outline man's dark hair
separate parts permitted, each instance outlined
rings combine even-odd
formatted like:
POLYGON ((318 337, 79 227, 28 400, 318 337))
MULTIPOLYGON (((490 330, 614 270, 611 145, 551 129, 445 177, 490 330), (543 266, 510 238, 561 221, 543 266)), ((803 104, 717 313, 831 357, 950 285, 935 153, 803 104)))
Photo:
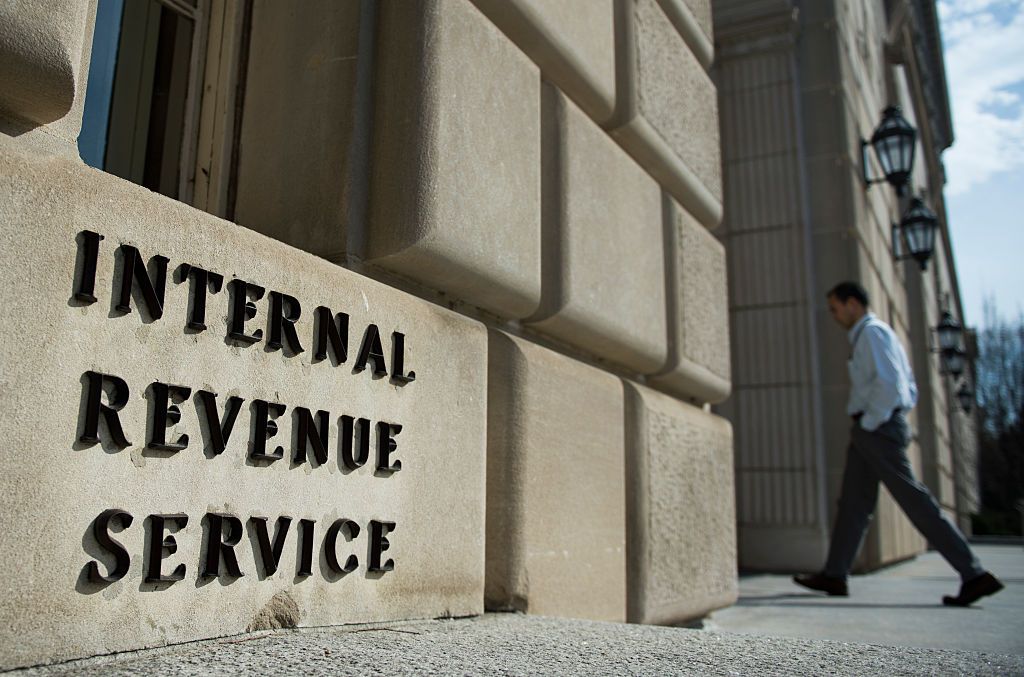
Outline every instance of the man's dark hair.
POLYGON ((844 281, 839 283, 828 292, 826 297, 836 297, 840 302, 846 303, 851 297, 859 302, 866 308, 869 306, 869 298, 865 289, 858 283, 851 281, 844 281))

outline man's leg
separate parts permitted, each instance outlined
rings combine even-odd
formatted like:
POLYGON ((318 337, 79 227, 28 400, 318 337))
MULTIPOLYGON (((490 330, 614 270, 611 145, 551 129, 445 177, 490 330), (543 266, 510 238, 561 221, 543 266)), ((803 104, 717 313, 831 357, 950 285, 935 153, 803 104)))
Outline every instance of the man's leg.
MULTIPOLYGON (((833 529, 828 556, 823 573, 826 577, 845 580, 861 545, 877 502, 879 478, 853 442, 851 437, 844 470, 838 514, 833 529)), ((854 423, 855 430, 860 428, 854 423)))
POLYGON ((961 576, 964 581, 968 581, 985 573, 960 531, 945 516, 928 490, 914 475, 905 450, 909 441, 909 429, 902 415, 897 415, 874 432, 854 430, 852 444, 858 449, 862 458, 870 465, 916 528, 940 553, 961 576))
POLYGON ((962 583, 958 596, 943 596, 943 603, 952 606, 968 606, 982 597, 996 593, 1003 588, 1003 584, 992 574, 983 569, 961 533, 946 517, 926 487, 915 478, 906 453, 906 448, 909 441, 909 428, 901 415, 897 415, 873 433, 862 431, 854 434, 852 443, 860 449, 865 460, 870 463, 895 499, 917 528, 961 576, 962 583))

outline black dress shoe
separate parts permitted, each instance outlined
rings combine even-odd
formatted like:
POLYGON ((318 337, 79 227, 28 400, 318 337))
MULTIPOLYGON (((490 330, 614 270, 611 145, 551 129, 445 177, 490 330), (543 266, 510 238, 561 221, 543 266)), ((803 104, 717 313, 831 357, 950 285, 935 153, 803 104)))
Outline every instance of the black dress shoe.
POLYGON ((970 605, 982 597, 996 593, 1005 586, 993 575, 989 571, 981 575, 962 584, 959 594, 955 597, 951 596, 943 596, 943 604, 950 606, 958 606, 965 607, 970 605))
POLYGON ((824 592, 831 596, 848 596, 848 591, 846 579, 829 577, 822 574, 798 574, 793 576, 793 581, 799 585, 809 589, 824 592))

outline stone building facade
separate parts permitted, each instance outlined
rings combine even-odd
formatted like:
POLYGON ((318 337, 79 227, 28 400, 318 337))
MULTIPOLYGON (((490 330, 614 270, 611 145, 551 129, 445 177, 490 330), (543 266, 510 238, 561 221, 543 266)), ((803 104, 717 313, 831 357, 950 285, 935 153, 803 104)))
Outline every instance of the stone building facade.
MULTIPOLYGON (((943 373, 933 333, 944 310, 960 320, 962 313, 944 206, 941 154, 953 141, 935 2, 930 0, 868 1, 714 0, 716 71, 721 115, 725 205, 723 226, 716 232, 727 249, 734 378, 733 395, 720 411, 735 425, 739 564, 754 569, 817 571, 824 561, 842 473, 849 425, 846 415, 848 341, 826 311, 825 292, 842 279, 860 280, 870 294, 874 312, 893 326, 909 352, 921 395, 910 421, 917 434, 909 452, 916 470, 951 517, 965 529, 976 502, 974 422, 953 397, 958 384, 943 373), (862 140, 870 138, 888 105, 898 105, 918 135, 915 167, 907 197, 900 199, 888 185, 864 185, 865 160, 873 177, 880 174, 876 159, 862 156, 862 140), (939 217, 935 253, 924 272, 913 261, 894 261, 891 223, 899 223, 911 196, 921 197, 939 217)), ((858 566, 867 570, 920 553, 926 545, 884 490, 858 566)))
MULTIPOLYGON (((346 0, 297 3, 260 0, 13 0, 0 5, 0 170, 4 391, 0 562, 8 589, 0 603, 0 669, 276 627, 480 614, 487 608, 630 622, 675 623, 733 602, 737 594, 732 428, 709 407, 727 398, 732 382, 725 249, 712 233, 722 216, 722 179, 711 9, 707 0, 346 0)), ((889 289, 906 333, 914 324, 893 268, 872 287, 889 289)))

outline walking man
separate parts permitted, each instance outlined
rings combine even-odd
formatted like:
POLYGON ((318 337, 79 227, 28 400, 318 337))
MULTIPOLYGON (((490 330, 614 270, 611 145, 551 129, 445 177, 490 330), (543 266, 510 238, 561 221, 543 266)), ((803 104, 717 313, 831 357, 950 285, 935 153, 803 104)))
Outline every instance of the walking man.
POLYGON ((848 333, 851 355, 848 365, 851 387, 847 410, 853 422, 842 483, 841 496, 827 561, 821 573, 796 575, 793 580, 801 586, 836 596, 848 595, 847 576, 859 549, 877 501, 879 482, 883 483, 914 525, 961 576, 962 584, 958 596, 943 596, 943 603, 952 606, 968 606, 982 597, 998 592, 1004 586, 996 577, 982 568, 960 531, 947 519, 926 487, 915 478, 906 453, 911 436, 905 413, 917 403, 917 388, 904 349, 892 329, 868 311, 869 301, 866 291, 856 282, 841 282, 827 294, 830 314, 848 333))

